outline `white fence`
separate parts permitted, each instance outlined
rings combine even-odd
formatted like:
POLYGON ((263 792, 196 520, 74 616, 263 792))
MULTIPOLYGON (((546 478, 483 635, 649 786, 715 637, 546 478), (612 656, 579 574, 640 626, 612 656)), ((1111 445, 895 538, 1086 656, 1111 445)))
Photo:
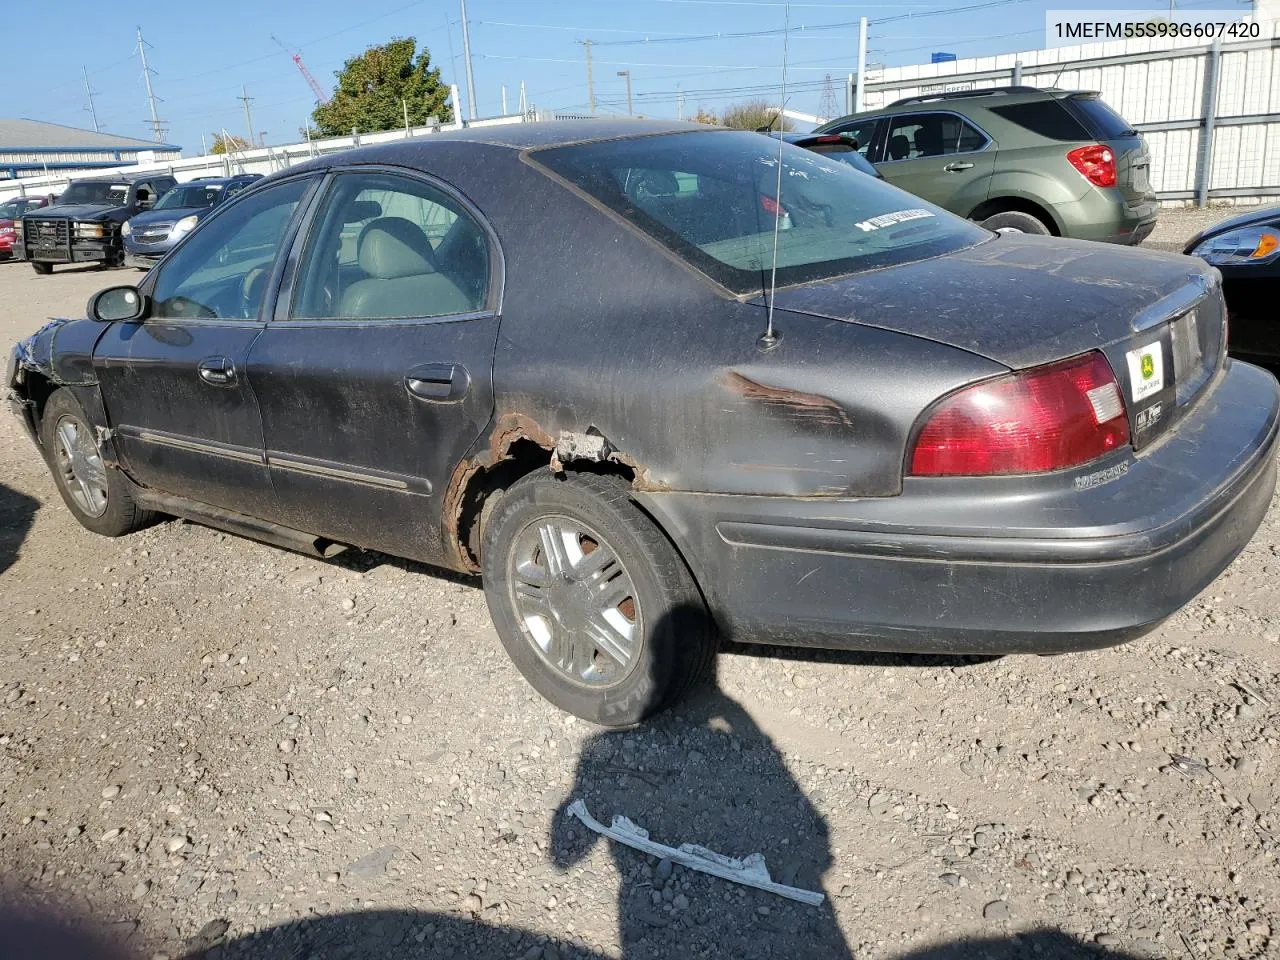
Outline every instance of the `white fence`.
POLYGON ((1265 24, 1264 39, 1211 46, 1195 41, 1121 41, 1020 52, 998 56, 867 71, 866 109, 877 109, 903 97, 1007 85, 1013 81, 1032 86, 1098 90, 1106 101, 1142 132, 1152 152, 1151 182, 1164 202, 1220 200, 1231 203, 1253 203, 1280 195, 1280 42, 1273 23, 1265 24))
MULTIPOLYGON (((66 172, 26 178, 0 180, 0 202, 20 196, 37 196, 60 192, 71 180, 105 176, 118 172, 156 171, 169 173, 182 183, 203 176, 228 176, 241 173, 271 174, 318 156, 349 150, 354 147, 402 140, 412 136, 428 135, 444 130, 460 129, 465 125, 457 123, 440 127, 422 127, 305 142, 162 162, 66 172)), ((474 128, 524 122, 525 117, 517 114, 467 122, 465 127, 474 128)))

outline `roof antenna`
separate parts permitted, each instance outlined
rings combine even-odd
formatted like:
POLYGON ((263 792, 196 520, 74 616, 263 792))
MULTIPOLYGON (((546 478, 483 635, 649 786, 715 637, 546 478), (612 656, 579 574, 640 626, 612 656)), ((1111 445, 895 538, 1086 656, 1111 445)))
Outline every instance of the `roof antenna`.
POLYGON ((779 123, 776 191, 774 199, 774 220, 772 262, 768 293, 766 330, 757 341, 761 350, 772 350, 781 340, 774 327, 774 313, 779 237, 782 214, 781 197, 784 138, 784 127, 782 120, 786 102, 786 88, 789 45, 789 31, 790 3, 785 8, 783 57, 781 95, 777 118, 779 123))

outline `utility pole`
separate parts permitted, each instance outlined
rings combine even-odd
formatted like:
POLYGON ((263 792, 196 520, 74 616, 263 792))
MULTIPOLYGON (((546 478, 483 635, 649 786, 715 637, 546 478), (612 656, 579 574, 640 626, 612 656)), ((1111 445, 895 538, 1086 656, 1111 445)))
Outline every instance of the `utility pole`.
POLYGON ((468 118, 474 121, 477 117, 475 91, 469 35, 469 29, 466 5, 466 0, 460 0, 464 54, 468 95, 468 118))
POLYGON ((521 80, 520 84, 519 101, 519 107, 521 115, 527 119, 528 111, 528 104, 525 81, 521 80))
POLYGON ((159 117, 157 109, 157 98, 154 93, 151 80, 153 72, 148 65, 146 55, 146 44, 143 38, 140 26, 137 30, 137 41, 151 118, 150 122, 154 141, 163 144, 165 136, 164 123, 159 117))
POLYGON ((861 112, 865 106, 865 78, 866 64, 868 19, 864 16, 859 19, 857 71, 854 99, 854 112, 861 112))
POLYGON ((626 78, 627 103, 628 115, 634 116, 632 97, 632 93, 631 74, 630 70, 625 70, 621 71, 617 71, 617 76, 626 78))
POLYGON ((411 135, 411 131, 407 100, 402 98, 403 115, 406 137, 407 138, 411 135))
POLYGON ((248 139, 248 144, 253 145, 257 139, 253 124, 250 105, 252 98, 248 97, 244 87, 242 84, 242 95, 239 99, 243 102, 248 139))
POLYGON ((589 106, 589 111, 591 115, 596 115, 596 102, 594 92, 592 70, 592 40, 588 39, 584 41, 580 41, 583 45, 585 50, 585 54, 588 100, 589 106))
POLYGON ((507 88, 504 83, 501 87, 501 101, 502 115, 505 116, 509 114, 508 105, 507 88))
POLYGON ((677 84, 677 111, 679 120, 684 120, 685 97, 680 85, 681 84, 677 84))
POLYGON ((87 68, 82 66, 82 70, 88 102, 88 110, 91 115, 93 126, 95 132, 101 132, 98 118, 94 101, 94 92, 91 87, 87 72, 87 68))

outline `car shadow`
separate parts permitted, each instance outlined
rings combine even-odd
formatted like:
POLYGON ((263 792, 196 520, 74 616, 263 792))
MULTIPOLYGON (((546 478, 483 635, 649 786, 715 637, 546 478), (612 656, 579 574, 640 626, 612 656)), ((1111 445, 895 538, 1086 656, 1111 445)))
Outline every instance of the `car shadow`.
POLYGON ((35 513, 39 506, 38 501, 0 482, 0 575, 17 561, 23 543, 33 523, 35 513))
MULTIPOLYGON (((313 917, 266 928, 240 938, 225 938, 225 923, 213 921, 177 954, 180 960, 454 960, 605 960, 607 955, 536 932, 438 912, 407 910, 376 910, 313 917)), ((142 953, 90 924, 64 914, 36 913, 0 907, 0 938, 6 960, 142 960, 142 953)), ((999 938, 957 940, 898 956, 897 960, 1103 960, 1140 960, 1137 956, 1080 941, 1059 930, 1047 928, 999 938)), ((801 937, 794 938, 780 955, 752 950, 735 958, 784 957, 788 960, 827 960, 821 950, 801 937)), ((690 948, 666 955, 680 960, 698 955, 690 948)), ((624 951, 624 960, 636 955, 624 951)))

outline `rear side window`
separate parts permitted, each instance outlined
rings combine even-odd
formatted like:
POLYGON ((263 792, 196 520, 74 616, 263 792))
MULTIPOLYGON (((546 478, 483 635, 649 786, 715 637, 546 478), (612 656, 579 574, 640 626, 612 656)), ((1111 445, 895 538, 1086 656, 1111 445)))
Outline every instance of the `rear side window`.
POLYGON ((990 107, 990 112, 1037 135, 1056 141, 1073 142, 1094 139, 1083 125, 1055 99, 1051 99, 990 107))
POLYGON ((1084 97, 1070 97, 1064 102, 1068 109, 1081 120, 1094 138, 1103 140, 1134 136, 1136 132, 1131 124, 1099 98, 1090 96, 1084 97))

